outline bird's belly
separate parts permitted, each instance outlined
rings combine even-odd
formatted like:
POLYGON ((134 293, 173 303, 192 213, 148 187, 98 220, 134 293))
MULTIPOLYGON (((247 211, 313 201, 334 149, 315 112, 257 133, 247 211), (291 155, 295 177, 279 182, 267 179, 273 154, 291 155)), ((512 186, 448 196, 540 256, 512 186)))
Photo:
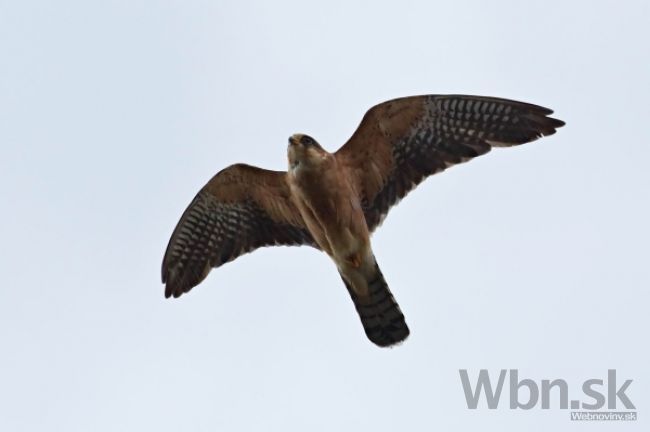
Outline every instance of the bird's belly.
POLYGON ((316 241, 323 250, 336 260, 356 254, 365 249, 369 243, 369 235, 364 215, 358 199, 351 189, 345 185, 339 185, 327 187, 327 182, 307 188, 298 187, 299 208, 306 223, 316 241))
POLYGON ((330 254, 337 262, 359 254, 364 247, 368 243, 366 238, 356 230, 356 232, 346 226, 337 226, 326 231, 326 235, 329 241, 331 248, 331 252, 330 254))

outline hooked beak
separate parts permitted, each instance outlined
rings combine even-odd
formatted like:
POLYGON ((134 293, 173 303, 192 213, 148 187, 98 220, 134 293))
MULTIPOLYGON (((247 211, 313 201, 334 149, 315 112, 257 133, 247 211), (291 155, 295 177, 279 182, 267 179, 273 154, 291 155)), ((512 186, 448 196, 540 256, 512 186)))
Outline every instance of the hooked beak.
POLYGON ((295 134, 288 138, 290 139, 288 140, 290 145, 296 145, 300 144, 302 135, 300 134, 295 134))

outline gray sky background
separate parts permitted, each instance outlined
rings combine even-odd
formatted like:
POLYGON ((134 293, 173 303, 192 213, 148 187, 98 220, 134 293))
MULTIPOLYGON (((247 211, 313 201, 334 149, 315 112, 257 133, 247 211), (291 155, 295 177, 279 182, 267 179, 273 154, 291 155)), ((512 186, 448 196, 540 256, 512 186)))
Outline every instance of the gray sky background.
POLYGON ((648 430, 649 245, 650 3, 644 1, 356 2, 86 1, 4 1, 0 1, 0 193, 2 200, 0 266, 0 431, 172 431, 497 430, 648 430), (551 107, 568 125, 553 136, 522 147, 497 151, 429 179, 392 211, 373 239, 376 256, 411 328, 412 334, 402 346, 384 351, 368 342, 346 291, 328 257, 307 248, 261 249, 213 272, 203 284, 179 300, 165 300, 159 274, 163 252, 178 218, 199 188, 219 169, 239 161, 274 169, 285 169, 286 138, 294 132, 307 132, 332 151, 347 140, 370 105, 395 97, 427 93, 464 93, 508 97, 551 107), (606 377, 608 368, 617 368, 619 380, 635 379, 627 392, 640 414, 636 424, 574 423, 563 409, 509 411, 506 388, 498 410, 467 410, 458 372, 465 367, 475 377, 479 369, 519 368, 522 378, 569 380, 571 396, 579 397, 582 380, 606 377))

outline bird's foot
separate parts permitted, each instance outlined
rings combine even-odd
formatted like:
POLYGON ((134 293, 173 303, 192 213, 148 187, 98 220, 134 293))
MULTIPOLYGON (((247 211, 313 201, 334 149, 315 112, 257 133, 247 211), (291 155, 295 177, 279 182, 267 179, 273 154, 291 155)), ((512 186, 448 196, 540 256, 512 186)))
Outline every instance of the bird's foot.
POLYGON ((359 268, 361 265, 361 260, 358 254, 351 254, 353 255, 349 255, 346 259, 346 262, 352 266, 354 268, 359 268))

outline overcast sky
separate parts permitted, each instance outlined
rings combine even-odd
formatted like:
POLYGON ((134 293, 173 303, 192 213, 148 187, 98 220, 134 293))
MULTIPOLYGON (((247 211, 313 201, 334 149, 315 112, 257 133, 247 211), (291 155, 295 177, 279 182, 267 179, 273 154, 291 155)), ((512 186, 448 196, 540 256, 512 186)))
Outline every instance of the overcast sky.
POLYGON ((94 1, 0 1, 0 269, 0 431, 326 431, 613 430, 648 430, 650 243, 650 82, 650 3, 643 1, 354 2, 94 1), (373 238, 375 254, 412 331, 408 341, 393 349, 379 349, 367 340, 351 301, 330 259, 310 248, 267 248, 213 271, 204 283, 181 299, 165 300, 159 274, 162 256, 177 219, 201 186, 217 171, 235 162, 285 170, 287 137, 296 132, 309 133, 332 152, 346 141, 368 107, 390 98, 425 93, 463 93, 507 97, 551 107, 568 124, 555 135, 522 147, 501 149, 429 179, 395 208, 373 238), (570 398, 580 398, 582 381, 606 378, 608 368, 617 368, 619 381, 634 379, 626 393, 640 412, 638 422, 624 425, 572 423, 554 395, 552 409, 510 410, 507 387, 497 410, 489 410, 483 398, 475 411, 467 408, 458 370, 467 368, 474 381, 480 369, 515 369, 523 378, 568 380, 570 398))

